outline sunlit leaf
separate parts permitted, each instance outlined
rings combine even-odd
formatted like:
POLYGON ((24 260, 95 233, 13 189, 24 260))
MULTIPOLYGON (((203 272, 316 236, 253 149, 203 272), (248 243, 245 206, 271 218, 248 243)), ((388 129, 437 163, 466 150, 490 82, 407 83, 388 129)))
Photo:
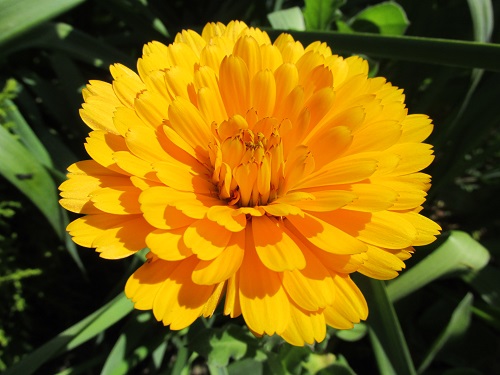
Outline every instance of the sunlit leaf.
POLYGON ((53 18, 84 2, 84 0, 2 0, 0 3, 0 45, 20 34, 25 32, 43 22, 53 18))
POLYGON ((391 2, 386 2, 367 7, 360 12, 349 21, 350 25, 356 29, 356 23, 360 21, 368 22, 377 27, 379 33, 383 35, 403 35, 409 25, 409 21, 403 8, 397 3, 390 1, 391 2))
POLYGON ((452 231, 444 243, 432 252, 409 270, 403 273, 397 278, 389 283, 387 290, 390 300, 394 302, 412 293, 440 277, 453 273, 460 272, 464 274, 475 272, 483 268, 488 262, 490 258, 489 252, 478 242, 465 232, 459 231, 452 231))
POLYGON ((345 0, 305 0, 304 16, 306 28, 308 30, 328 30, 331 24, 334 19, 336 10, 345 3, 345 0))
POLYGON ((302 31, 305 30, 305 24, 304 17, 300 8, 298 7, 293 7, 285 9, 276 11, 268 14, 267 17, 272 27, 276 29, 282 29, 286 30, 289 29, 302 31))

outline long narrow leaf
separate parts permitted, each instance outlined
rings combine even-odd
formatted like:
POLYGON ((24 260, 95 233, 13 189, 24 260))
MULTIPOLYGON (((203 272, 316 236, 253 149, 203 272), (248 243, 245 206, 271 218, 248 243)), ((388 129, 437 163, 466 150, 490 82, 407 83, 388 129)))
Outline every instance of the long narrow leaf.
POLYGON ((27 31, 43 22, 51 19, 82 3, 85 0, 0 0, 0 45, 1 45, 18 35, 27 31))
POLYGON ((133 305, 122 293, 101 308, 85 318, 81 321, 63 332, 25 357, 18 363, 5 372, 4 375, 28 375, 32 374, 45 363, 65 351, 73 349, 98 335, 124 317, 133 309, 133 305))
POLYGON ((361 277, 357 281, 366 297, 370 311, 367 323, 369 327, 369 333, 379 369, 381 374, 414 375, 416 373, 406 342, 395 311, 387 293, 385 282, 361 277))
POLYGON ((471 315, 471 309, 473 298, 473 294, 468 293, 459 304, 456 309, 455 309, 449 322, 443 331, 432 345, 418 369, 418 374, 423 374, 438 353, 446 344, 446 343, 463 334, 469 326, 471 315))
POLYGON ((408 295, 438 278, 451 273, 458 272, 468 273, 477 271, 483 268, 488 262, 490 258, 489 252, 485 248, 466 233, 459 231, 452 231, 446 241, 438 248, 417 264, 394 280, 389 283, 387 290, 390 300, 394 302, 408 295))
POLYGON ((318 40, 329 43, 335 53, 360 53, 381 58, 453 66, 465 68, 482 68, 486 70, 500 71, 500 44, 481 43, 433 38, 427 38, 408 36, 384 36, 375 34, 361 33, 350 34, 334 32, 305 32, 278 30, 267 30, 271 37, 275 38, 283 32, 288 32, 304 44, 308 44, 318 40))
POLYGON ((57 200, 57 190, 54 182, 46 169, 10 132, 0 125, 0 161, 0 174, 10 182, 34 203, 36 207, 40 210, 49 222, 57 234, 62 237, 64 228, 62 224, 59 206, 57 200))
POLYGON ((1 53, 8 54, 28 48, 46 48, 50 50, 63 52, 75 59, 95 66, 107 69, 109 65, 116 62, 120 62, 131 67, 135 67, 135 61, 129 56, 121 52, 91 36, 74 28, 68 24, 60 23, 48 23, 39 26, 25 34, 22 38, 14 40, 7 44, 5 48, 1 53))

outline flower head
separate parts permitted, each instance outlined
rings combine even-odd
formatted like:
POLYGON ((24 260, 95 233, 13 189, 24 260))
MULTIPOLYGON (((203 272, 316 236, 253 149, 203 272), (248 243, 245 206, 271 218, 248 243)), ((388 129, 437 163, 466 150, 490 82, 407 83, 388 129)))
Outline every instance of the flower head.
POLYGON ((402 91, 382 78, 368 78, 368 63, 359 57, 343 58, 333 54, 327 45, 316 41, 305 48, 288 34, 281 34, 273 44, 265 32, 236 21, 227 25, 208 23, 200 35, 193 31, 182 31, 168 47, 156 41, 145 45, 136 73, 120 64, 111 66, 112 84, 92 80, 83 93, 82 119, 92 129, 85 146, 92 160, 78 162, 69 167, 69 179, 61 185, 61 204, 70 211, 85 214, 67 227, 77 244, 95 248, 103 258, 119 259, 149 247, 147 262, 130 277, 124 290, 137 309, 152 309, 156 318, 173 329, 184 329, 200 316, 210 317, 222 299, 224 315, 241 316, 255 335, 277 334, 296 346, 325 339, 326 325, 345 330, 368 316, 368 309, 363 295, 349 276, 356 271, 375 279, 395 278, 416 245, 432 243, 440 229, 437 224, 419 214, 430 184, 430 175, 419 172, 433 161, 431 146, 421 142, 432 132, 432 123, 425 115, 408 115, 402 91))

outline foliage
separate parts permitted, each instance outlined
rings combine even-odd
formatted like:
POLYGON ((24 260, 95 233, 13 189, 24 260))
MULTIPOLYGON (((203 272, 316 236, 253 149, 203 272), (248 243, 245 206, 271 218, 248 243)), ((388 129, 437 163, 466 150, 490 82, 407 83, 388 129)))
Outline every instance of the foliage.
POLYGON ((496 104, 500 88, 499 62, 500 34, 493 26, 499 19, 490 0, 370 1, 279 0, 203 1, 120 0, 0 1, 0 85, 6 86, 0 95, 0 291, 3 297, 0 309, 0 369, 9 374, 50 373, 69 374, 89 373, 116 374, 136 373, 287 374, 334 374, 373 373, 376 367, 381 374, 479 374, 500 373, 497 359, 500 349, 499 251, 500 113, 496 104), (303 44, 317 39, 328 42, 338 54, 368 54, 373 72, 404 88, 411 113, 429 113, 436 126, 430 142, 435 145, 436 161, 429 170, 434 180, 425 211, 446 230, 439 242, 418 250, 401 276, 387 283, 358 279, 371 308, 369 320, 350 331, 330 330, 326 341, 311 347, 298 348, 287 345, 275 337, 255 338, 236 320, 230 321, 219 312, 212 319, 199 319, 191 328, 176 332, 164 328, 148 313, 134 311, 120 292, 128 275, 140 264, 139 256, 111 266, 87 249, 77 249, 65 234, 66 214, 58 207, 56 185, 64 179, 65 168, 74 161, 86 158, 82 143, 88 131, 78 117, 82 88, 89 79, 108 79, 107 66, 116 61, 133 68, 143 44, 154 39, 168 43, 182 27, 200 28, 206 21, 238 19, 267 28, 274 38, 278 33, 271 28, 288 29, 303 44))

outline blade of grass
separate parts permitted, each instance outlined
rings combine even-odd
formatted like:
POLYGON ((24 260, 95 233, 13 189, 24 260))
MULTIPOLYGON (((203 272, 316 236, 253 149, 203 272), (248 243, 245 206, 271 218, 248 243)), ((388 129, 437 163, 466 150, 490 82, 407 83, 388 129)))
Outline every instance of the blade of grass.
POLYGON ((417 62, 469 68, 481 68, 487 70, 500 71, 500 44, 485 43, 409 36, 386 36, 374 34, 362 33, 349 34, 334 32, 321 32, 274 30, 268 30, 269 35, 274 39, 283 32, 289 33, 304 44, 308 44, 318 40, 328 43, 335 53, 361 53, 374 57, 417 62))
POLYGON ((84 2, 84 0, 2 0, 0 3, 0 46, 17 36, 31 29, 39 24, 55 17, 84 2))
POLYGON ((430 348, 418 369, 418 374, 423 374, 432 362, 441 349, 446 345, 446 343, 463 334, 469 326, 470 322, 473 297, 472 293, 468 293, 459 304, 453 313, 450 320, 445 328, 430 348))
POLYGON ((59 206, 57 200, 57 190, 54 182, 49 173, 39 161, 22 145, 20 141, 3 126, 0 125, 0 161, 0 174, 11 183, 33 202, 33 203, 43 214, 49 222, 58 236, 62 237, 64 232, 59 206))
POLYGON ((29 375, 34 373, 45 363, 66 351, 72 350, 87 341, 93 338, 120 320, 130 312, 133 308, 131 301, 122 293, 96 311, 79 322, 61 333, 51 340, 23 358, 23 359, 4 373, 4 375, 29 375))
POLYGON ((488 262, 490 258, 489 252, 480 243, 476 241, 466 233, 461 231, 452 231, 444 243, 413 267, 388 284, 387 291, 390 300, 394 302, 408 295, 438 278, 452 273, 459 272, 465 273, 476 272, 484 267, 488 262))
POLYGON ((369 334, 372 345, 380 372, 382 374, 415 375, 416 373, 406 342, 395 311, 387 293, 385 282, 364 277, 361 277, 356 280, 367 300, 370 311, 367 321, 369 328, 369 334))

